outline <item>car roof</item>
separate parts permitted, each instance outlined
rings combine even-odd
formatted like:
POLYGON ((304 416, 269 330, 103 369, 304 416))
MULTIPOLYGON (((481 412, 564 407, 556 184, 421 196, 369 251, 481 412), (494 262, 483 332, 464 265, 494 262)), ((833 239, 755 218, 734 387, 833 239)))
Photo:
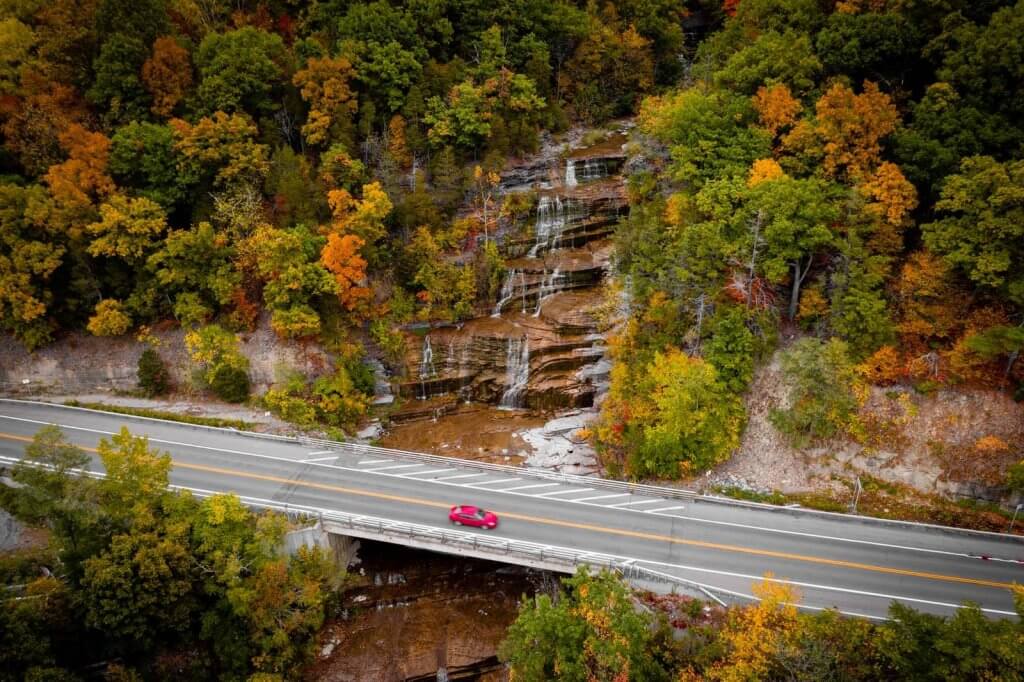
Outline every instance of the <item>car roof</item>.
POLYGON ((468 512, 483 511, 479 507, 472 505, 459 505, 460 511, 468 512))

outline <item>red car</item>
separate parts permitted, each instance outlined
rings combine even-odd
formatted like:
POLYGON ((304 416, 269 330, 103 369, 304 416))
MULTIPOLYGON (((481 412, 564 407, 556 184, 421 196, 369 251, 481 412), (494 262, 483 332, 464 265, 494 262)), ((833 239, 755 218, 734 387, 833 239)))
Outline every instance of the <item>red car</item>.
POLYGON ((490 530, 495 528, 498 524, 498 519, 497 515, 493 513, 472 505, 456 505, 451 507, 449 515, 449 520, 456 525, 462 525, 482 528, 490 530))

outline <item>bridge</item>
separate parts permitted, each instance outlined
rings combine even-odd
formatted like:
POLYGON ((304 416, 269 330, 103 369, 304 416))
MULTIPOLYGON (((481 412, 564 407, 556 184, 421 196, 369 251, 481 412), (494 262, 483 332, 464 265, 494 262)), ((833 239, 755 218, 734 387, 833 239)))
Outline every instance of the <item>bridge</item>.
POLYGON ((804 609, 836 608, 846 614, 885 619, 889 604, 895 600, 922 611, 948 615, 966 601, 977 603, 990 618, 1014 617, 1012 585, 1024 582, 1024 537, 765 505, 698 495, 683 489, 635 484, 461 460, 355 444, 248 433, 27 401, 0 400, 0 465, 17 462, 34 433, 47 424, 57 424, 71 441, 94 455, 92 471, 103 473, 95 451, 98 441, 126 426, 172 456, 171 485, 202 496, 231 491, 252 507, 275 509, 316 519, 330 533, 570 573, 579 565, 610 568, 643 586, 697 593, 725 604, 752 600, 751 586, 770 572, 774 580, 795 586, 804 609), (457 503, 476 504, 498 512, 502 524, 494 531, 457 529, 448 525, 447 509, 457 503))

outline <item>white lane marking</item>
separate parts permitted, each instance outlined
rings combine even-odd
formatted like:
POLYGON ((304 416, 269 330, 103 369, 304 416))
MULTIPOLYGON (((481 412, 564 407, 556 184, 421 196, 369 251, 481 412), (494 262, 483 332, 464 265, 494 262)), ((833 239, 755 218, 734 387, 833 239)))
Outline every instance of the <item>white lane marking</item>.
MULTIPOLYGON (((685 570, 737 578, 749 579, 758 583, 766 579, 772 582, 792 585, 809 589, 839 592, 855 595, 879 598, 891 601, 895 600, 925 604, 955 609, 961 609, 962 605, 859 590, 817 584, 785 579, 732 572, 644 559, 637 559, 637 563, 642 563, 685 570)), ((984 612, 1008 616, 1018 615, 1013 611, 1005 611, 996 609, 980 608, 984 612)))
MULTIPOLYGON (((674 506, 656 509, 648 510, 642 510, 647 513, 652 514, 658 514, 672 510, 685 509, 685 506, 679 505, 681 506, 674 506)), ((679 516, 675 518, 680 518, 679 516)))
POLYGON ((313 456, 320 455, 330 454, 334 452, 333 450, 320 450, 322 451, 317 451, 308 453, 309 456, 313 456))
MULTIPOLYGON (((871 546, 979 560, 979 555, 930 548, 914 547, 874 541, 824 535, 688 516, 670 515, 670 517, 706 524, 727 526, 750 530, 871 546)), ((301 464, 303 460, 202 445, 148 437, 151 442, 217 452, 222 452, 249 457, 296 464, 301 464)), ((493 490, 482 486, 522 480, 518 478, 484 481, 474 484, 446 483, 451 479, 488 474, 473 474, 461 476, 431 479, 431 482, 462 488, 514 495, 534 499, 541 496, 528 493, 510 492, 506 490, 493 490)), ((347 472, 371 474, 408 480, 421 480, 410 477, 418 472, 406 474, 392 473, 378 473, 379 469, 360 469, 338 464, 311 462, 312 465, 347 472)), ((42 425, 54 424, 62 428, 110 436, 115 432, 5 415, 0 415, 0 419, 5 419, 42 425)), ((607 509, 608 505, 591 503, 590 500, 629 495, 628 494, 555 500, 607 509)), ((989 561, 1020 564, 1023 560, 988 556, 989 561)), ((624 508, 621 510, 641 514, 654 514, 657 510, 646 510, 624 508)), ((172 422, 160 422, 172 428, 177 425, 172 422)), ((285 443, 287 447, 293 444, 285 443)))
POLYGON ((366 465, 373 464, 385 463, 395 461, 391 459, 378 459, 376 460, 367 460, 359 461, 358 464, 360 466, 366 465))
MULTIPOLYGON (((825 591, 836 591, 865 596, 873 596, 893 600, 921 603, 951 608, 956 610, 964 607, 962 605, 860 591, 852 589, 818 585, 804 582, 770 578, 773 582, 789 584, 825 591)), ((760 582, 765 577, 716 570, 624 556, 605 555, 620 559, 624 563, 644 563, 659 566, 748 579, 760 582)), ((719 587, 703 584, 707 589, 726 593, 758 601, 757 597, 719 587)), ((336 512, 349 513, 339 509, 320 508, 309 505, 296 505, 302 509, 324 512, 336 512)), ((171 484, 171 489, 188 490, 213 494, 218 494, 214 491, 171 484)), ((1014 612, 982 608, 981 611, 1003 615, 1018 615, 1014 612)), ((860 616, 882 620, 890 620, 887 618, 849 612, 839 611, 845 615, 860 616)), ((281 502, 248 496, 244 496, 249 500, 280 505, 281 502)), ((797 603, 797 607, 812 610, 826 610, 831 607, 817 607, 797 603)), ((551 548, 572 551, 579 551, 574 548, 550 545, 544 545, 551 548)), ((0 460, 18 463, 19 459, 0 455, 0 460)), ((104 477, 103 473, 83 471, 81 473, 97 477, 104 477)), ((585 553, 581 553, 581 557, 585 558, 585 553)), ((683 578, 684 582, 693 582, 683 578)))
POLYGON ((404 476, 421 476, 439 473, 452 471, 453 469, 447 466, 446 468, 423 471, 411 472, 408 474, 404 474, 404 476))
POLYGON ((633 501, 621 503, 617 503, 609 506, 609 507, 614 508, 620 508, 639 505, 663 503, 665 501, 661 499, 649 499, 647 500, 643 500, 633 501))
POLYGON ((310 463, 314 463, 338 459, 338 455, 335 454, 327 457, 323 457, 308 459, 304 462, 310 463))
POLYGON ((477 473, 473 474, 463 474, 441 478, 435 479, 434 480, 439 482, 443 481, 447 481, 466 478, 476 477, 490 475, 487 473, 477 473))
POLYGON ((513 491, 531 489, 545 487, 557 486, 562 485, 559 483, 543 483, 539 484, 531 484, 523 486, 517 486, 512 488, 508 488, 498 492, 509 492, 513 491))
POLYGON ((534 496, 536 497, 544 498, 573 493, 580 493, 593 491, 593 488, 577 488, 575 489, 561 490, 538 494, 534 496))
POLYGON ((366 469, 364 470, 368 473, 375 473, 388 470, 403 469, 415 467, 420 467, 425 466, 422 464, 398 464, 389 466, 366 469))
MULTIPOLYGON (((619 494, 610 494, 606 495, 594 496, 572 500, 568 501, 577 502, 585 502, 593 500, 607 499, 626 496, 628 497, 632 495, 629 493, 623 493, 619 494)), ((596 506, 600 506, 608 508, 607 505, 594 505, 596 506)))
MULTIPOLYGON (((981 560, 982 556, 963 552, 957 552, 932 548, 915 547, 877 541, 833 536, 785 529, 781 529, 689 516, 669 515, 673 518, 711 525, 728 526, 748 530, 815 539, 864 545, 883 548, 927 553, 955 557, 981 560)), ((1012 563, 1021 563, 1023 559, 1016 559, 987 556, 986 560, 997 562, 1012 563)), ((646 513, 654 513, 658 510, 650 510, 646 513)))

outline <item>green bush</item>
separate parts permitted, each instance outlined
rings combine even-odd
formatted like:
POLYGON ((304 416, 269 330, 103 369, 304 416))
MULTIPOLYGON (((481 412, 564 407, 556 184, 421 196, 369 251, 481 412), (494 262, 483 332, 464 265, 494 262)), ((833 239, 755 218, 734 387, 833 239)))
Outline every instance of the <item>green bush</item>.
POLYGON ((830 438, 854 425, 858 406, 855 391, 858 385, 857 373, 849 355, 847 343, 835 338, 825 342, 815 338, 806 338, 798 341, 782 355, 782 367, 787 381, 790 385, 790 408, 783 410, 775 408, 769 416, 774 426, 787 436, 795 447, 804 447, 813 441, 830 438))
POLYGON ((1011 490, 1024 493, 1024 460, 1008 468, 1007 483, 1011 490))
POLYGON ((157 352, 152 348, 147 347, 140 356, 138 363, 137 375, 139 388, 146 397, 154 397, 167 393, 170 387, 169 382, 169 374, 163 361, 157 352))
POLYGON ((227 402, 238 403, 245 401, 248 397, 250 392, 250 382, 247 372, 242 368, 228 364, 218 364, 212 368, 209 383, 210 389, 219 397, 227 402))

